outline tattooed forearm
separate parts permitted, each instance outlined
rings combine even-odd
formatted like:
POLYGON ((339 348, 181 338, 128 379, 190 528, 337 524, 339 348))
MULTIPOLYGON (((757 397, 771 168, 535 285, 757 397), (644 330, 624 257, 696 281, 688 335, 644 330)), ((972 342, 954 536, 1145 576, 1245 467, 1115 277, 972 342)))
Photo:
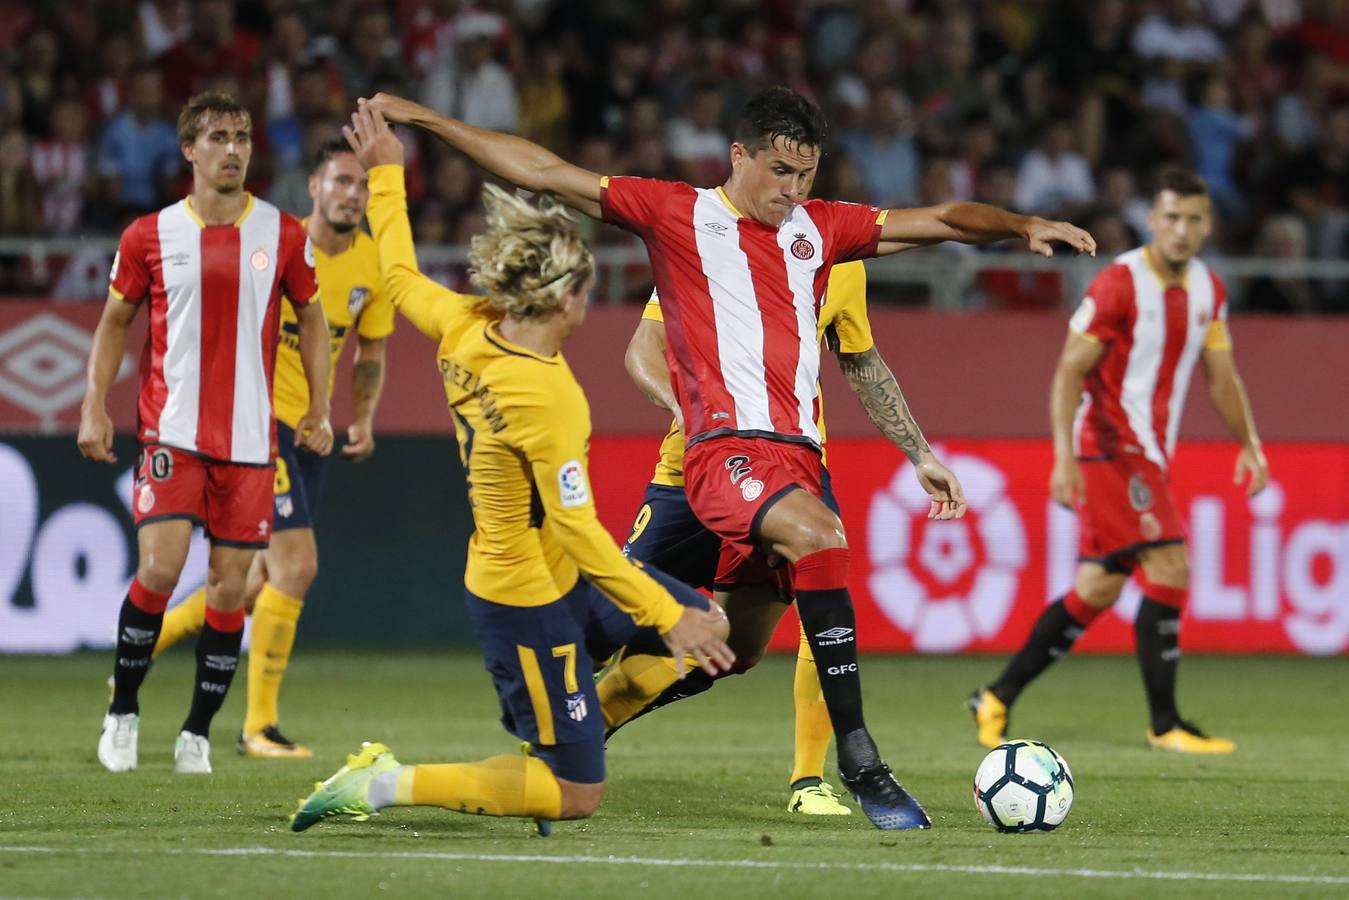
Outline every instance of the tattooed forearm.
POLYGON ((912 415, 894 376, 876 349, 872 348, 862 353, 838 353, 838 360, 842 370, 873 424, 915 464, 932 451, 912 415))
POLYGON ((383 361, 358 361, 353 365, 351 386, 354 415, 357 421, 370 421, 373 417, 382 389, 384 377, 383 361))

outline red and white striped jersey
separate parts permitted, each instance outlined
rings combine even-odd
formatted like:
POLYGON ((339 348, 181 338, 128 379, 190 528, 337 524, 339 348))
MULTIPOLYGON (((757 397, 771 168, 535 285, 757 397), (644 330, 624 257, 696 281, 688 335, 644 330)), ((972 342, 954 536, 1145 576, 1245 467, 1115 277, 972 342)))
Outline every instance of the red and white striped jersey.
POLYGON ((1204 349, 1227 349, 1231 346, 1225 323, 1227 312, 1225 285, 1208 266, 1197 258, 1190 261, 1181 286, 1167 285, 1152 264, 1146 247, 1125 253, 1095 277, 1069 325, 1079 336, 1106 344, 1105 354, 1087 377, 1074 424, 1075 451, 1080 458, 1109 458, 1121 453, 1138 453, 1165 469, 1175 448, 1185 399, 1196 362, 1204 349))
POLYGON ((778 229, 740 215, 721 189, 696 189, 687 184, 640 178, 604 178, 601 199, 605 220, 637 233, 647 246, 665 319, 667 356, 674 391, 683 411, 689 445, 708 437, 727 434, 821 444, 817 426, 819 357, 817 318, 831 268, 837 263, 876 255, 884 211, 866 205, 814 200, 796 206, 778 229))
POLYGON ((244 214, 232 225, 205 225, 187 199, 139 218, 124 231, 111 273, 110 294, 131 304, 149 300, 150 326, 141 360, 138 436, 142 442, 163 444, 222 461, 261 465, 271 462, 275 442, 272 403, 272 377, 279 332, 280 297, 284 294, 293 305, 307 305, 318 294, 312 250, 301 223, 275 206, 250 196, 244 214))

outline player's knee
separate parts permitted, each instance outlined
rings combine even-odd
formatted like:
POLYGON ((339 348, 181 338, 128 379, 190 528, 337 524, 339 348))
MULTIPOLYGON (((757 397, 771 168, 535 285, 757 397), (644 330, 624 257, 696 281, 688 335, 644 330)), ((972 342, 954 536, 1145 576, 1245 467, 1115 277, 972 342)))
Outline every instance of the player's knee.
POLYGON ((593 815, 598 809, 605 793, 606 784, 602 782, 592 784, 573 782, 558 779, 561 790, 561 809, 560 818, 564 820, 584 819, 593 815))
POLYGON ((318 571, 318 561, 314 556, 307 554, 297 554, 278 563, 269 572, 270 581, 280 590, 289 596, 303 598, 316 578, 318 571))
POLYGON ((140 560, 137 570, 137 578, 144 587, 157 593, 172 593, 176 587, 181 571, 182 563, 172 559, 167 559, 152 554, 140 560))
POLYGON ((1180 588, 1188 588, 1190 576, 1190 567, 1188 559, 1182 556, 1163 560, 1151 566, 1145 573, 1149 581, 1169 587, 1180 588))
POLYGON ((1124 576, 1107 574, 1099 577, 1079 577, 1076 581, 1074 589, 1083 602, 1094 609, 1101 610, 1109 608, 1118 600, 1125 582, 1124 576))
POLYGON ((799 558, 825 550, 847 548, 847 540, 836 518, 831 515, 823 515, 798 522, 785 545, 799 558))

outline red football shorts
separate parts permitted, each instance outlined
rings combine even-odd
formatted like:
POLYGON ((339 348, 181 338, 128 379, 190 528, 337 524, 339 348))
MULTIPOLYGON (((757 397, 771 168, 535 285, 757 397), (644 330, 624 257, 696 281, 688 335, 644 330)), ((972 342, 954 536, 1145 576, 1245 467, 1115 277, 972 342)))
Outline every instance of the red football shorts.
POLYGON ((186 519, 202 526, 213 544, 259 549, 267 547, 272 527, 274 466, 245 465, 211 460, 176 448, 150 444, 141 448, 133 500, 133 513, 136 526, 169 519, 186 519))
POLYGON ((1137 553, 1150 547, 1185 541, 1185 532, 1174 505, 1167 472, 1142 456, 1129 455, 1105 460, 1080 461, 1085 484, 1084 498, 1079 510, 1081 527, 1079 560, 1098 562, 1114 572, 1130 573, 1137 563, 1137 553))
POLYGON ((820 453, 809 444, 732 436, 723 436, 696 442, 686 450, 684 461, 685 490, 691 508, 704 525, 723 539, 716 581, 717 586, 770 583, 783 580, 758 549, 758 531, 763 517, 780 498, 799 487, 820 498, 822 463, 820 453))

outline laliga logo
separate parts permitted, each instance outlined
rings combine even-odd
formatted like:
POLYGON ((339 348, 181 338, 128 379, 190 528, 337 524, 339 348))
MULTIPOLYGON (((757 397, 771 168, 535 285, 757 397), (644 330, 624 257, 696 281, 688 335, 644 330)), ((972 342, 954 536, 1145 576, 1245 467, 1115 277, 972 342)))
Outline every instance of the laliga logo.
POLYGON ((889 620, 910 635, 916 650, 943 654, 960 650, 975 640, 993 637, 1000 630, 1016 598, 1021 574, 1027 563, 1026 532, 1019 513, 1005 491, 1005 477, 996 467, 974 456, 957 455, 946 461, 960 479, 976 519, 938 521, 925 519, 931 502, 906 464, 897 471, 889 486, 873 496, 868 518, 868 552, 872 568, 869 590, 889 620), (930 591, 919 574, 925 571, 935 585, 950 586, 949 593, 938 588, 930 591), (959 594, 956 582, 966 579, 969 589, 959 594), (978 564, 977 545, 982 545, 983 563, 978 564))

